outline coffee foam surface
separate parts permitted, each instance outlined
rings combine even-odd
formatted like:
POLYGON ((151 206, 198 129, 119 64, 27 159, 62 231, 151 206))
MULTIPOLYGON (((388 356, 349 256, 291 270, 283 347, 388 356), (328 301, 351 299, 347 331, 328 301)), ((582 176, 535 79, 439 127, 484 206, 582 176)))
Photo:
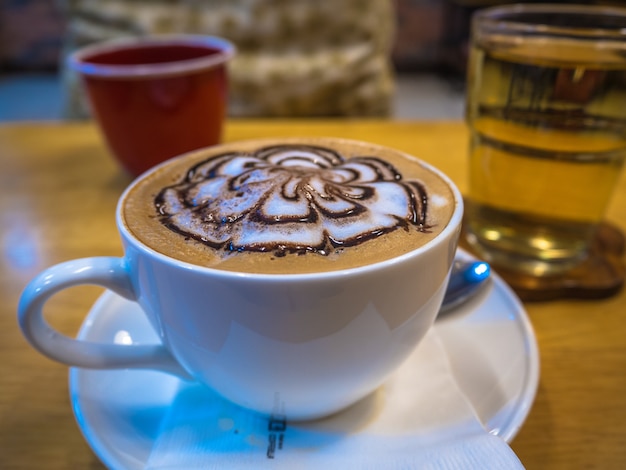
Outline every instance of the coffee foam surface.
POLYGON ((194 153, 171 161, 143 179, 130 190, 124 202, 124 219, 131 232, 150 247, 166 255, 194 264, 244 272, 285 273, 311 272, 342 269, 368 264, 403 254, 428 242, 444 229, 455 208, 454 194, 446 183, 417 160, 391 149, 353 141, 318 139, 283 139, 237 142, 194 153))

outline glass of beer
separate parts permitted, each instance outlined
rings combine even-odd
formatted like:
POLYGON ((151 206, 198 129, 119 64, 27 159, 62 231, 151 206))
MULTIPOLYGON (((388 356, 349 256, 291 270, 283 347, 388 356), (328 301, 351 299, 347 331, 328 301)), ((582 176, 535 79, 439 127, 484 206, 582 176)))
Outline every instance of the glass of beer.
POLYGON ((473 17, 469 64, 466 117, 470 133, 468 206, 466 210, 466 240, 473 250, 495 265, 533 276, 560 276, 587 258, 589 248, 618 180, 626 153, 626 9, 608 7, 569 5, 519 4, 480 10, 473 17))

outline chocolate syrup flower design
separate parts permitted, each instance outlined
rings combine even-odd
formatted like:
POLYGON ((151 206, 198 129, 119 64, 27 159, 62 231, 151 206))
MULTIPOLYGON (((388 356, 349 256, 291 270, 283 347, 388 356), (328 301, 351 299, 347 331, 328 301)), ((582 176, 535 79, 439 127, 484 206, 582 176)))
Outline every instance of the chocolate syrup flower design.
POLYGON ((416 181, 404 181, 400 173, 388 163, 377 158, 364 156, 345 159, 335 151, 324 147, 305 145, 278 145, 260 149, 253 153, 237 152, 214 156, 193 166, 181 182, 164 188, 154 200, 161 222, 170 229, 214 248, 232 251, 248 251, 271 252, 277 254, 313 252, 324 255, 334 249, 356 245, 396 229, 414 226, 421 231, 427 231, 426 217, 428 197, 423 185, 416 181))

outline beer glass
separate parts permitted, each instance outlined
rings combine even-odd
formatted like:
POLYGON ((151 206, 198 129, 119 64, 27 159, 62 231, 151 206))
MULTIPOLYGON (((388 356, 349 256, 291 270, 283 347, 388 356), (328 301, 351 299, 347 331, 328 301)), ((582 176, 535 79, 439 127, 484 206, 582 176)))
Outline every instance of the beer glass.
POLYGON ((626 153, 626 9, 595 6, 520 4, 479 10, 473 17, 469 64, 466 117, 470 132, 468 205, 466 211, 466 240, 473 250, 495 265, 534 276, 559 276, 586 259, 591 241, 604 215, 620 173, 626 153))

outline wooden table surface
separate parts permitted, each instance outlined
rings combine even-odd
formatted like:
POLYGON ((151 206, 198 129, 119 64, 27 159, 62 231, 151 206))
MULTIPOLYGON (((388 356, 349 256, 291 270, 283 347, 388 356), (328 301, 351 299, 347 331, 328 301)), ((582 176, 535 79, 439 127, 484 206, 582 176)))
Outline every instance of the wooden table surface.
MULTIPOLYGON (((0 270, 0 469, 97 469, 103 467, 86 444, 74 420, 68 396, 67 368, 43 357, 28 345, 17 328, 16 307, 21 290, 36 273, 52 264, 79 257, 123 254, 114 221, 115 202, 129 181, 106 151, 95 128, 91 124, 23 123, 0 126, 0 239, 2 252, 0 270)), ((626 469, 626 291, 619 295, 600 301, 559 301, 525 304, 537 335, 541 357, 541 376, 536 399, 528 419, 511 446, 528 469, 626 469)), ((367 140, 413 153, 447 173, 465 191, 467 134, 461 122, 352 121, 348 120, 256 121, 229 121, 225 141, 268 136, 325 135, 367 140)), ((102 290, 95 287, 78 287, 59 294, 49 302, 46 312, 47 319, 63 333, 75 335, 83 317, 102 290)), ((606 218, 626 232, 626 177, 623 177, 606 218)))

